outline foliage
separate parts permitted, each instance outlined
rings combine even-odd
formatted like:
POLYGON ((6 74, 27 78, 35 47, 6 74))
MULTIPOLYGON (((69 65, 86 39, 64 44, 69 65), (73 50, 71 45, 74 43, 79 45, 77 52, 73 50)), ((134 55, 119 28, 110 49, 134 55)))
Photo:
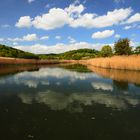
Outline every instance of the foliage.
POLYGON ((135 54, 140 54, 140 46, 136 47, 136 49, 134 51, 135 54))
MULTIPOLYGON (((69 51, 64 53, 56 54, 42 54, 38 55, 27 52, 26 52, 13 48, 4 45, 0 45, 0 57, 11 57, 18 58, 35 59, 40 59, 57 60, 75 60, 88 59, 98 57, 108 57, 113 55, 113 51, 111 47, 108 45, 102 47, 101 51, 98 51, 94 49, 82 49, 69 51)), ((120 55, 128 55, 132 53, 132 48, 130 46, 130 40, 126 38, 122 39, 120 39, 116 42, 114 46, 114 50, 115 54, 120 55)), ((133 53, 138 54, 140 54, 140 46, 138 46, 133 52, 133 53)))
POLYGON ((103 46, 101 50, 101 56, 106 57, 112 56, 113 54, 113 52, 111 46, 107 45, 105 46, 103 46))
POLYGON ((98 56, 99 54, 100 53, 96 50, 92 49, 80 49, 78 50, 74 50, 59 54, 53 54, 43 55, 39 55, 39 58, 42 59, 58 59, 62 60, 63 59, 70 60, 71 59, 76 60, 85 59, 94 58, 98 56))
POLYGON ((130 44, 130 40, 126 38, 124 39, 120 39, 116 42, 114 46, 115 54, 120 55, 127 55, 131 54, 132 47, 131 49, 130 44))
POLYGON ((20 58, 33 59, 37 59, 40 58, 36 55, 28 52, 26 52, 16 49, 3 45, 0 45, 0 57, 9 57, 20 58))

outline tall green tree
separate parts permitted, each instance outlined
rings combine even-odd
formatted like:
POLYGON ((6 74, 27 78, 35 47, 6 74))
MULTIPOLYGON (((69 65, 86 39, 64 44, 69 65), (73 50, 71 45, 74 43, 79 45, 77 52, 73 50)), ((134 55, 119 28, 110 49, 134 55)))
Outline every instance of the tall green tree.
POLYGON ((113 55, 113 51, 111 47, 112 46, 107 45, 105 46, 103 46, 101 50, 101 56, 106 57, 112 56, 113 55))
POLYGON ((115 54, 120 55, 127 55, 131 54, 132 48, 130 46, 130 40, 127 38, 123 38, 125 39, 120 39, 116 42, 114 46, 115 54))

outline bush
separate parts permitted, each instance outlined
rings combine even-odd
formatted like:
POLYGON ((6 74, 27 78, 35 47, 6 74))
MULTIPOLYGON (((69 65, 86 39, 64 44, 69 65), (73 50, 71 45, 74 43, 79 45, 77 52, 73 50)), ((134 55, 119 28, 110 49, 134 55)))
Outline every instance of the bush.
POLYGON ((111 46, 107 45, 105 46, 103 46, 101 50, 101 56, 106 57, 112 56, 113 54, 113 52, 111 46))

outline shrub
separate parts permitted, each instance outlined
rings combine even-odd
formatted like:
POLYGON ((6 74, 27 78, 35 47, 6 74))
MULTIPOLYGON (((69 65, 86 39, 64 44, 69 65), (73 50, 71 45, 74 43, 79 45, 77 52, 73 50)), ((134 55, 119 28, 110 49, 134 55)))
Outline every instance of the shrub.
POLYGON ((101 50, 101 56, 106 57, 112 56, 113 54, 113 52, 111 46, 107 45, 105 46, 103 46, 101 50))

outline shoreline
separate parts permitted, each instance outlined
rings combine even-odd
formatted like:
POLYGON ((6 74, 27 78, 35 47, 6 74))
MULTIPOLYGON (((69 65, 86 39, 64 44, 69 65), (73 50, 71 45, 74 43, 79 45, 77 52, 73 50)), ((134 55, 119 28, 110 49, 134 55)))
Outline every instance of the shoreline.
POLYGON ((102 58, 104 57, 99 58, 95 58, 87 60, 80 60, 80 63, 84 65, 88 65, 86 66, 90 65, 98 68, 110 69, 121 70, 129 70, 140 71, 140 55, 132 55, 128 56, 116 56, 108 57, 102 58))
POLYGON ((75 60, 44 60, 30 59, 24 59, 16 58, 0 57, 0 65, 25 65, 23 64, 28 65, 42 65, 53 64, 68 63, 77 63, 77 61, 75 60))
POLYGON ((4 57, 0 57, 0 65, 41 65, 58 64, 69 64, 67 63, 74 64, 82 64, 87 66, 90 65, 99 68, 111 69, 126 70, 131 70, 140 71, 140 55, 131 55, 129 56, 115 56, 102 58, 96 58, 85 60, 42 60, 28 59, 12 58, 4 57))

